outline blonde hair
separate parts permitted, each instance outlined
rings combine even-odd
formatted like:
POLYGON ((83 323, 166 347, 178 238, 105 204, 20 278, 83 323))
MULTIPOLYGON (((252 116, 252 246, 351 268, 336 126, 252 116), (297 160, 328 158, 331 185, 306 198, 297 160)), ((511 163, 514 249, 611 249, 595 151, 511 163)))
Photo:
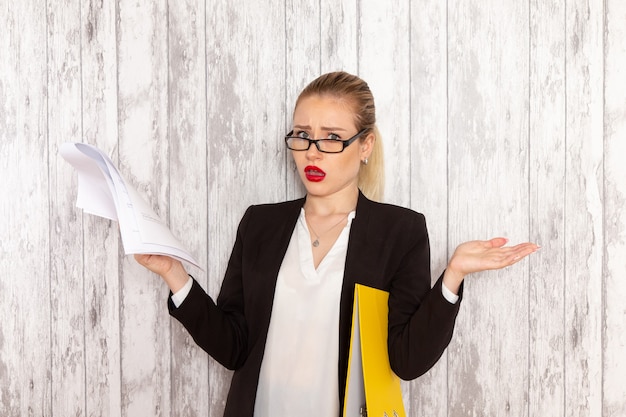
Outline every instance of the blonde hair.
POLYGON ((306 86, 300 94, 295 105, 296 109, 301 99, 314 95, 323 96, 327 95, 347 102, 353 110, 357 131, 368 130, 361 138, 366 137, 368 133, 373 133, 375 138, 372 151, 367 164, 362 164, 359 171, 358 186, 365 196, 376 201, 381 201, 384 193, 384 170, 383 147, 380 133, 376 125, 376 119, 374 99, 368 84, 359 77, 342 71, 326 73, 319 77, 306 86))

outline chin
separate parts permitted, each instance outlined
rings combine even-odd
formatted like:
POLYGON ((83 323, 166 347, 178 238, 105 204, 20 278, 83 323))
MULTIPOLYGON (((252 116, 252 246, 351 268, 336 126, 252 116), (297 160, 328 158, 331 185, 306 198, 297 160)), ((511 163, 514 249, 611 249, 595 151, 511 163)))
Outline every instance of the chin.
POLYGON ((304 184, 307 194, 314 196, 323 196, 332 193, 332 190, 329 189, 329 187, 323 184, 323 181, 318 183, 307 181, 304 184))

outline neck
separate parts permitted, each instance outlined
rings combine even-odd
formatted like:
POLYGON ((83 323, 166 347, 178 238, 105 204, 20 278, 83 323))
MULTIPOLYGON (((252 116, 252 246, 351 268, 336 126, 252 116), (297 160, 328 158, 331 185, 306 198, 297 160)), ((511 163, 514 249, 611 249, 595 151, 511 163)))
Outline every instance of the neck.
POLYGON ((304 209, 308 214, 320 216, 326 216, 336 214, 346 214, 354 210, 357 204, 359 192, 357 188, 353 190, 346 190, 340 193, 336 193, 330 196, 318 196, 307 194, 304 209))

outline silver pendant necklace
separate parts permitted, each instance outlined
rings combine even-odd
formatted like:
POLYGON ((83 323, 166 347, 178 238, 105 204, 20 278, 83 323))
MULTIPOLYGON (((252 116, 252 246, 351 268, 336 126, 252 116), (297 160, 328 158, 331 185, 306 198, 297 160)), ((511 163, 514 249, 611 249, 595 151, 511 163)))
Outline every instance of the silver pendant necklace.
POLYGON ((341 223, 342 223, 344 219, 348 217, 349 213, 344 216, 336 223, 331 227, 320 235, 317 234, 306 217, 306 212, 305 214, 305 219, 309 228, 313 233, 315 235, 315 239, 312 243, 313 248, 314 247, 318 247, 320 245, 319 238, 332 230, 341 223))

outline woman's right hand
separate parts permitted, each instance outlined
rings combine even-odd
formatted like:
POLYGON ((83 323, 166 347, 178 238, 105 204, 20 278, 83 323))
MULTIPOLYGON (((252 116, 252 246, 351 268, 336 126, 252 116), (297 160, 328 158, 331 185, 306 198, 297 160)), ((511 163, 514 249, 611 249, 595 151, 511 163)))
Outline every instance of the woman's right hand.
POLYGON ((161 276, 167 284, 172 292, 175 293, 186 284, 189 279, 189 277, 184 267, 181 262, 173 258, 163 255, 141 254, 135 254, 134 257, 137 262, 149 270, 161 276))

